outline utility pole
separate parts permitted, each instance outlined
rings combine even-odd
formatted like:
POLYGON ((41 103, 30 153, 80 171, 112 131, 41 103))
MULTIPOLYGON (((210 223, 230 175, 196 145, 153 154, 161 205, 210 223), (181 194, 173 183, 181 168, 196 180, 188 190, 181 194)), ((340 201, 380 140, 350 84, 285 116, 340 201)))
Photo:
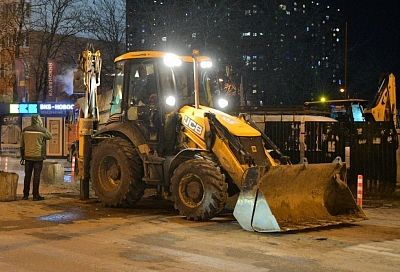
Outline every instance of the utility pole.
POLYGON ((344 47, 345 45, 344 52, 345 50, 344 63, 345 67, 344 76, 344 82, 345 98, 349 98, 348 84, 348 80, 347 76, 348 72, 348 30, 347 21, 345 24, 345 42, 344 47))

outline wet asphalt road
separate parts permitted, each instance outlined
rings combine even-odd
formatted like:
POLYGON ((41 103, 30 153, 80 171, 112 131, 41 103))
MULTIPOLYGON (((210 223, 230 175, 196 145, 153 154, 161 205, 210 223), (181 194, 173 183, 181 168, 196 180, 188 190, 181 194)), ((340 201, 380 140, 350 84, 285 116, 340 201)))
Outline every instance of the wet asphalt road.
POLYGON ((102 207, 97 201, 82 202, 73 193, 45 195, 47 199, 43 202, 23 201, 0 203, 0 271, 381 271, 400 271, 400 209, 391 207, 365 209, 370 220, 353 225, 289 234, 259 234, 242 231, 229 213, 208 222, 189 222, 178 216, 169 203, 146 199, 133 209, 114 209, 102 207))
POLYGON ((260 234, 243 231, 229 213, 221 216, 209 222, 195 222, 187 221, 177 215, 170 203, 147 198, 131 209, 114 209, 104 207, 94 199, 86 202, 78 200, 77 186, 72 183, 52 185, 43 185, 42 191, 47 200, 42 202, 24 201, 0 202, 0 271, 207 271, 395 271, 400 271, 400 206, 392 204, 364 209, 370 219, 357 224, 296 233, 276 234, 260 234))

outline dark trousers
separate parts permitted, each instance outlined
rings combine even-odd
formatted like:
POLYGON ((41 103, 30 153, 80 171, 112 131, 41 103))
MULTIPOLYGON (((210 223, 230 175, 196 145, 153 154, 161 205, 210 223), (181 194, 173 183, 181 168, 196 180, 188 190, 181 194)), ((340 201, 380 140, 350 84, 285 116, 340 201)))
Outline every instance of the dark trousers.
POLYGON ((26 160, 25 163, 25 173, 24 184, 24 188, 23 192, 24 196, 28 196, 29 194, 30 187, 30 183, 32 176, 32 171, 33 173, 33 191, 32 195, 35 197, 39 196, 40 177, 43 165, 43 161, 34 161, 26 160))

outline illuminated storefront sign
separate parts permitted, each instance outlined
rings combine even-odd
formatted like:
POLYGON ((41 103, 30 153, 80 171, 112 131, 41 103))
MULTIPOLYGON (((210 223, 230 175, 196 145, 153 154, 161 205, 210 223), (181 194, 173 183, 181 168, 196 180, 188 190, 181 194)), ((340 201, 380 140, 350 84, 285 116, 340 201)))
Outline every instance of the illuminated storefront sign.
POLYGON ((39 104, 39 113, 45 115, 62 115, 66 114, 67 111, 73 110, 74 106, 74 104, 66 104, 48 103, 42 103, 44 104, 39 104))
POLYGON ((40 110, 72 110, 74 106, 74 104, 53 104, 49 103, 47 104, 40 104, 40 110))
POLYGON ((10 104, 9 111, 9 113, 14 114, 37 114, 38 112, 38 105, 36 104, 10 104))
POLYGON ((32 104, 22 103, 20 104, 11 104, 7 105, 8 109, 2 110, 3 114, 32 114, 55 115, 63 115, 67 113, 67 111, 73 110, 74 108, 74 104, 66 104, 52 103, 32 104))

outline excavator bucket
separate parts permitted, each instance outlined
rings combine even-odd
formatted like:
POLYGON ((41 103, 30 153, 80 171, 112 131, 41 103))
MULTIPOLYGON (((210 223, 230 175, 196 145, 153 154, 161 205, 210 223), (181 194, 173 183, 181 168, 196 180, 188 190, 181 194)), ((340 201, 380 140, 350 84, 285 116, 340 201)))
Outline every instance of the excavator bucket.
POLYGON ((337 163, 318 164, 278 165, 268 169, 261 167, 250 167, 245 174, 240 194, 234 210, 234 215, 242 228, 249 231, 270 232, 289 231, 355 222, 366 219, 364 212, 358 207, 352 194, 345 182, 346 169, 344 164, 337 163))

